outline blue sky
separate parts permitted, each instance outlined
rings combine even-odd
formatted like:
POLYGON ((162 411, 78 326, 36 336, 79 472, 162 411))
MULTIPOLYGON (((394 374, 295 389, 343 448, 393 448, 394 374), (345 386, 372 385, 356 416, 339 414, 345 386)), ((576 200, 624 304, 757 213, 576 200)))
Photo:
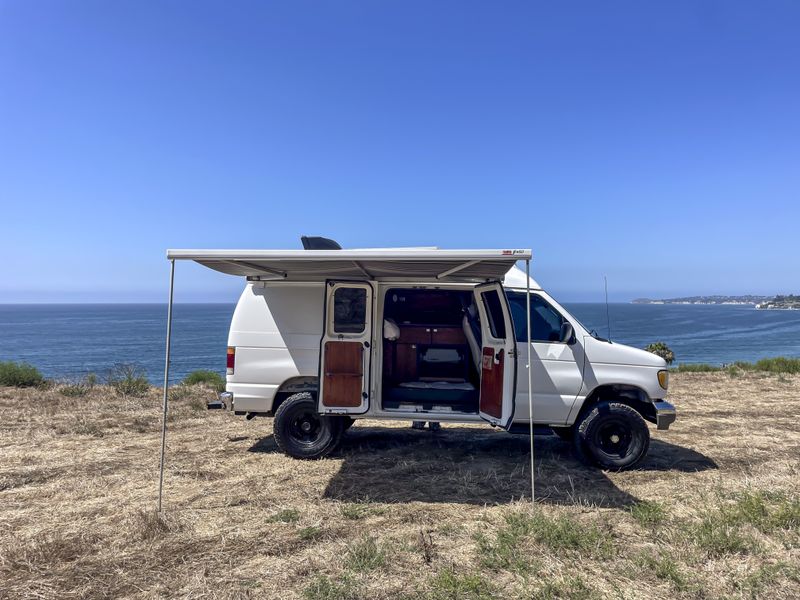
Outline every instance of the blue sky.
MULTIPOLYGON (((327 235, 348 246, 532 247, 535 277, 564 301, 602 300, 603 274, 608 274, 611 300, 682 294, 800 292, 798 229, 800 200, 800 2, 373 2, 140 2, 2 0, 0 14, 0 302, 57 301, 165 301, 168 247, 298 248, 300 234, 327 235)), ((192 265, 178 265, 177 301, 235 301, 242 282, 192 265)))

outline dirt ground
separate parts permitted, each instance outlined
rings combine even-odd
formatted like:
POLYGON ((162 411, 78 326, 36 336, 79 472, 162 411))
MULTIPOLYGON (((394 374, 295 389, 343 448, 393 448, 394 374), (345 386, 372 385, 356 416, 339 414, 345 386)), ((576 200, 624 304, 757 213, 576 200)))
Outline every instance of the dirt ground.
POLYGON ((156 515, 160 396, 156 388, 143 398, 116 397, 108 387, 98 387, 81 397, 66 397, 56 388, 45 390, 0 388, 0 598, 170 597, 355 599, 360 598, 724 598, 800 598, 800 376, 712 373, 672 375, 670 396, 680 413, 670 432, 654 431, 649 456, 637 471, 611 474, 579 465, 572 457, 569 445, 552 436, 536 436, 536 506, 530 505, 528 439, 478 427, 447 425, 438 433, 411 430, 408 423, 358 422, 346 435, 339 451, 321 461, 297 461, 279 453, 271 436, 271 419, 245 419, 203 409, 210 391, 200 388, 175 394, 169 424, 164 517, 156 515))

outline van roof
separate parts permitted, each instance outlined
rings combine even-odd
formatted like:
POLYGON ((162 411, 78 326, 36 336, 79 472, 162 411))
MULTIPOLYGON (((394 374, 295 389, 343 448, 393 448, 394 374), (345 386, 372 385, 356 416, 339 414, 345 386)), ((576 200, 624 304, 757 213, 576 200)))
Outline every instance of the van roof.
POLYGON ((454 250, 415 248, 410 249, 286 250, 209 250, 197 249, 167 250, 167 258, 171 260, 191 260, 212 269, 228 274, 259 280, 322 281, 329 279, 415 279, 457 281, 462 280, 469 281, 500 280, 518 260, 529 260, 533 253, 528 249, 454 250))
POLYGON ((526 282, 526 275, 525 271, 514 265, 506 274, 502 282, 503 286, 507 289, 521 290, 525 290, 528 285, 530 290, 542 290, 541 286, 532 277, 528 277, 528 282, 526 282))

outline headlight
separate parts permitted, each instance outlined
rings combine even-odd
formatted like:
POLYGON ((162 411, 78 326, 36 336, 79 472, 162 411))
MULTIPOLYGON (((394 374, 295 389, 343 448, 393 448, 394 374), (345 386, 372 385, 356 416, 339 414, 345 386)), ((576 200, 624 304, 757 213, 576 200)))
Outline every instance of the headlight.
POLYGON ((657 374, 659 384, 663 389, 668 390, 668 384, 669 374, 667 370, 659 370, 657 374))

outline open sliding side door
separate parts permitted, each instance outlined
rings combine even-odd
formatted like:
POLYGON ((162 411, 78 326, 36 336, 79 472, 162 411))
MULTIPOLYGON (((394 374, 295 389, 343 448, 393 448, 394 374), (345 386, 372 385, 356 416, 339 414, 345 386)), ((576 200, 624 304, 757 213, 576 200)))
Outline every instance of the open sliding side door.
POLYGON ((325 288, 325 315, 323 336, 321 341, 318 409, 320 413, 351 414, 361 414, 367 411, 369 403, 373 291, 370 283, 358 282, 327 281, 325 288))
POLYGON ((476 286, 474 290, 475 300, 480 316, 482 338, 479 413, 482 418, 495 425, 508 429, 511 425, 514 416, 517 355, 515 338, 510 311, 504 291, 500 282, 476 286))

